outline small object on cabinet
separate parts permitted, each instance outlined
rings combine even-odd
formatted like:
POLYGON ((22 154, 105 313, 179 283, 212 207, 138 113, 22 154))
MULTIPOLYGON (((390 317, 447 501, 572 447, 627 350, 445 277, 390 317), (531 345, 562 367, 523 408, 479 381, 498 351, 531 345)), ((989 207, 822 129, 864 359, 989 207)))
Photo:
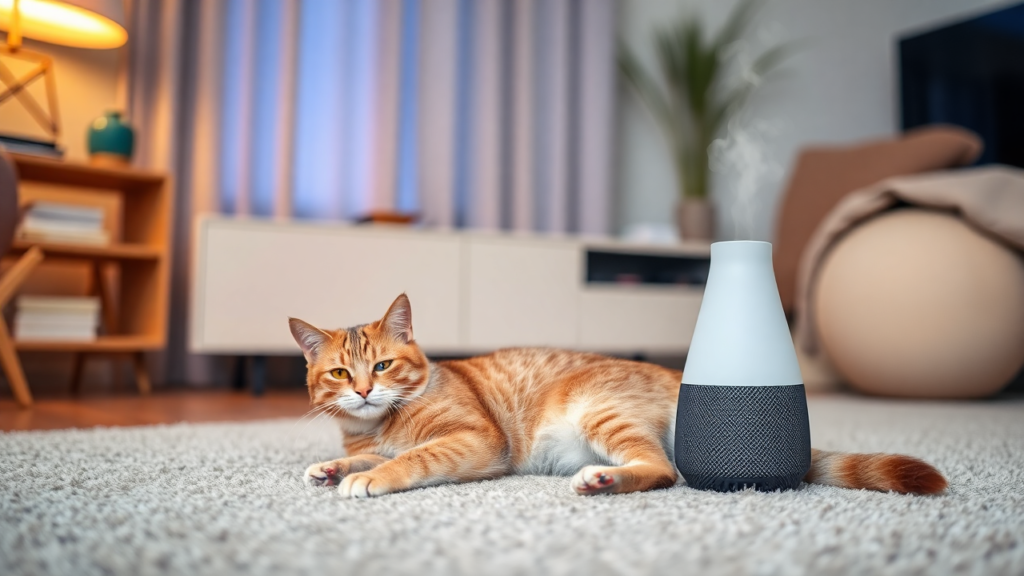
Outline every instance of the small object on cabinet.
POLYGON ((90 155, 90 162, 95 165, 127 166, 131 161, 134 145, 134 132, 130 125, 122 120, 122 115, 120 111, 111 110, 92 122, 88 131, 88 147, 90 155))

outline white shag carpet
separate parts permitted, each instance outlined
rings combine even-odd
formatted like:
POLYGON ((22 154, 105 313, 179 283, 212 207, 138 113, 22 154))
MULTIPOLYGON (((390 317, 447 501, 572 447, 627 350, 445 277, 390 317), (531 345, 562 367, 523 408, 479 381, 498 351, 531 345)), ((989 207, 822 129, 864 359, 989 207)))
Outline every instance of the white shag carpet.
POLYGON ((1024 574, 1024 402, 1016 400, 982 403, 897 402, 844 397, 810 399, 813 445, 828 449, 901 452, 925 458, 946 473, 952 485, 938 497, 917 497, 803 485, 799 490, 781 493, 707 493, 680 484, 670 489, 640 494, 582 497, 571 492, 567 478, 523 477, 429 488, 367 500, 342 500, 333 489, 304 487, 299 476, 315 460, 338 456, 340 443, 333 425, 279 420, 250 423, 181 425, 0 434, 0 574, 328 574, 335 575, 670 574, 1024 574))

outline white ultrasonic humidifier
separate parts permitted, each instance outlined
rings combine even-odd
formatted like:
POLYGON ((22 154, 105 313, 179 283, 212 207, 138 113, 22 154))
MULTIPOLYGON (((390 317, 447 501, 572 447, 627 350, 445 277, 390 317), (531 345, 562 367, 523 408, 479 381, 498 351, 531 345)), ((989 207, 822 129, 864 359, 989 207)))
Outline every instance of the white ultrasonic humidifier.
POLYGON ((677 411, 675 458, 678 469, 690 486, 701 489, 729 491, 751 488, 764 491, 795 488, 810 468, 810 435, 805 391, 795 351, 773 273, 771 243, 753 241, 734 241, 712 243, 709 275, 682 378, 677 411))

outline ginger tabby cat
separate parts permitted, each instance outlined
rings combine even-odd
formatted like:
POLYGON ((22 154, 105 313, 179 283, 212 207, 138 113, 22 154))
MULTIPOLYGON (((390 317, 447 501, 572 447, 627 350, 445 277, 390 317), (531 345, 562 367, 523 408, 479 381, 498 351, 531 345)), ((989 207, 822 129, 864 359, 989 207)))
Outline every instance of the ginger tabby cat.
MULTIPOLYGON (((513 474, 573 475, 570 485, 578 494, 621 493, 670 487, 678 477, 672 458, 675 412, 682 373, 655 365, 576 352, 547 349, 508 349, 470 359, 430 363, 413 339, 411 305, 405 294, 399 296, 381 320, 343 330, 322 330, 298 319, 290 319, 290 328, 308 363, 307 382, 312 405, 338 417, 348 457, 312 465, 304 474, 308 484, 337 486, 344 497, 369 497, 436 484, 479 480, 513 474)), ((909 456, 880 454, 846 454, 814 450, 807 482, 853 488, 926 494, 944 491, 947 480, 930 465, 909 456)))

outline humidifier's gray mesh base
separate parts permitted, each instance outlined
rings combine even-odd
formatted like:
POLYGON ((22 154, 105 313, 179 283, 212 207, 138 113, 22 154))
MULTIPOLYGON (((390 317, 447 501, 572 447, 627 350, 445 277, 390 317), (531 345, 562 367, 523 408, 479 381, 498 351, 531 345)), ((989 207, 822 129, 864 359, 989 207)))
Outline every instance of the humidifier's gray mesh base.
POLYGON ((766 491, 795 488, 810 468, 810 438, 808 414, 804 386, 713 386, 682 384, 679 395, 675 444, 676 466, 691 487, 731 492, 748 487, 766 491))

